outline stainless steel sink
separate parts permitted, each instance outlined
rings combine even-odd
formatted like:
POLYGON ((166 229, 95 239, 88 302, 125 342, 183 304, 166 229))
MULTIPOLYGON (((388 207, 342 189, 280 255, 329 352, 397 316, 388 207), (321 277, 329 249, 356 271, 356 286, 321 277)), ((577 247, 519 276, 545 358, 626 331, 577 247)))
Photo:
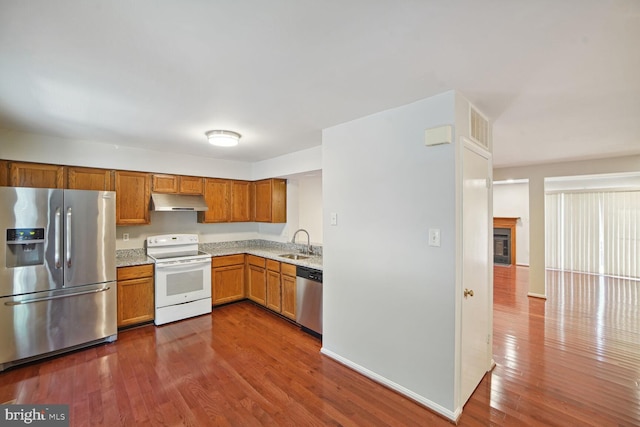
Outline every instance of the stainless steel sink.
POLYGON ((296 254, 282 254, 278 256, 289 259, 296 260, 308 259, 310 257, 306 255, 296 254))

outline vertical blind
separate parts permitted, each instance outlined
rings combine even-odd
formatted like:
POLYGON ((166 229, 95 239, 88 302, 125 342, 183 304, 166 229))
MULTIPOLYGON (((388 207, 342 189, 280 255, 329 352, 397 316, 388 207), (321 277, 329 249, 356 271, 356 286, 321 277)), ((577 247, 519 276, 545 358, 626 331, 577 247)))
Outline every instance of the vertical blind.
POLYGON ((606 275, 619 277, 640 278, 640 191, 612 191, 610 192, 553 193, 545 195, 546 263, 547 268, 606 275))

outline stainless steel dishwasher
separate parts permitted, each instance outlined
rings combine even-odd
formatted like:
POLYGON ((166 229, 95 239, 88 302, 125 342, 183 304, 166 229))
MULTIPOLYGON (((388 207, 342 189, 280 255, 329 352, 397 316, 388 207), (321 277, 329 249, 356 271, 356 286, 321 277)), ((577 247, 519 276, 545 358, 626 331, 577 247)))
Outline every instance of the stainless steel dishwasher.
POLYGON ((305 328, 318 334, 322 335, 322 279, 323 275, 322 271, 300 266, 297 266, 296 273, 297 278, 296 287, 296 321, 305 328))

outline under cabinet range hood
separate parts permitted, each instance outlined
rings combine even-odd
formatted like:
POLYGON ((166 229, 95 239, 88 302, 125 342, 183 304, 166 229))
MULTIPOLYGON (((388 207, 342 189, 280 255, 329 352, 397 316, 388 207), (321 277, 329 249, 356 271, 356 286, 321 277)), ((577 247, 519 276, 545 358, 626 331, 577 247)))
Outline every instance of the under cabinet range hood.
POLYGON ((208 207, 202 195, 165 194, 163 193, 152 193, 152 210, 157 211, 207 211, 208 207))

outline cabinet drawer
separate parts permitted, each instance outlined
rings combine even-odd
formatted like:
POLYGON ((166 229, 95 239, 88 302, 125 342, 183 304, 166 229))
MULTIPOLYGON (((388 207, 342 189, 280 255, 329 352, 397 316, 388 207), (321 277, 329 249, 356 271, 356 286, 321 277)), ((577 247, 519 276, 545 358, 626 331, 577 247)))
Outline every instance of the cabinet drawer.
POLYGON ((295 277, 296 275, 296 266, 291 264, 283 263, 281 263, 281 271, 283 275, 286 275, 295 277))
POLYGON ((245 260, 245 254, 236 254, 238 255, 218 256, 212 258, 212 268, 228 266, 233 265, 244 264, 245 260))
POLYGON ((117 268, 117 281, 146 277, 152 277, 153 275, 154 268, 153 264, 145 264, 145 265, 122 267, 117 268))
POLYGON ((260 257, 252 255, 248 255, 247 257, 249 265, 253 265, 258 267, 265 268, 266 261, 265 258, 260 257))
POLYGON ((280 271, 280 262, 269 259, 267 259, 266 262, 266 266, 267 270, 278 272, 280 271))

